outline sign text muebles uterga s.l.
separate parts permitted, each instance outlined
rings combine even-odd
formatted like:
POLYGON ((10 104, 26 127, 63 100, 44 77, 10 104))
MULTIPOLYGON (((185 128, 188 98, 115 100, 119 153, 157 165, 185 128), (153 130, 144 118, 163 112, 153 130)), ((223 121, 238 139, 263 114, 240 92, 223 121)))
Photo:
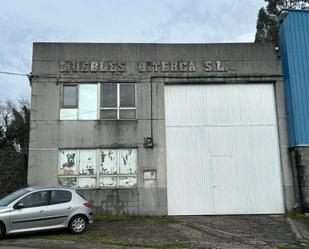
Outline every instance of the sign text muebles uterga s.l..
MULTIPOLYGON (((229 72, 230 68, 226 61, 211 61, 201 61, 197 62, 193 61, 158 61, 136 62, 136 69, 138 73, 167 73, 182 72, 193 73, 197 71, 197 67, 202 67, 204 72, 229 72)), ((59 72, 64 73, 85 72, 118 73, 125 73, 128 67, 127 62, 119 61, 83 61, 63 60, 59 62, 59 72)))

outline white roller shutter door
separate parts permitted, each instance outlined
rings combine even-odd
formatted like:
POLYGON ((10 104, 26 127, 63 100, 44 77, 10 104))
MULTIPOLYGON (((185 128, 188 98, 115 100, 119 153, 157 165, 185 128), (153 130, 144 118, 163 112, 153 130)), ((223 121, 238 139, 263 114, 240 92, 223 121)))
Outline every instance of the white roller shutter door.
POLYGON ((166 148, 167 158, 167 177, 168 211, 169 215, 232 214, 251 214, 284 213, 277 125, 273 84, 223 84, 221 85, 165 85, 166 148))

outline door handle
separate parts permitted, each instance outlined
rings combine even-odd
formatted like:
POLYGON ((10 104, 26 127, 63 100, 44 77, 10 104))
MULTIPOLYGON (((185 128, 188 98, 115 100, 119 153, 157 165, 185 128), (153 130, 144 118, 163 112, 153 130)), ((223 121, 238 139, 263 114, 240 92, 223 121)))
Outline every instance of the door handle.
POLYGON ((41 214, 45 212, 45 210, 40 210, 40 212, 41 214))
POLYGON ((67 209, 69 210, 73 207, 69 207, 67 209))

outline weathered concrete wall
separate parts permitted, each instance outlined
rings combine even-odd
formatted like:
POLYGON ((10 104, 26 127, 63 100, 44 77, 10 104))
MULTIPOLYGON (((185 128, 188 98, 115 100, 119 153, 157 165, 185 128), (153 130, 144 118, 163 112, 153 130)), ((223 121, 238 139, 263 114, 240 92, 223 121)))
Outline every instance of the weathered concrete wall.
POLYGON ((167 215, 166 198, 166 189, 159 188, 155 189, 146 189, 140 188, 138 189, 111 189, 79 190, 82 194, 86 196, 93 203, 95 208, 94 211, 98 212, 103 210, 112 213, 110 214, 127 215, 167 215))
POLYGON ((305 147, 296 147, 291 149, 291 154, 293 165, 294 170, 293 172, 297 188, 297 192, 295 193, 298 201, 299 207, 304 209, 303 211, 307 213, 309 213, 309 147, 303 146, 305 147))
POLYGON ((290 154, 288 144, 287 121, 287 117, 285 112, 285 108, 284 83, 281 79, 275 82, 275 94, 277 117, 278 128, 279 140, 279 147, 281 159, 282 178, 285 209, 290 211, 295 206, 296 202, 296 195, 297 189, 296 191, 297 186, 295 184, 295 179, 293 175, 294 170, 290 158, 290 154))
POLYGON ((137 189, 111 189, 83 190, 84 194, 93 201, 97 210, 107 210, 113 213, 125 214, 167 214, 165 143, 164 84, 169 83, 185 84, 244 83, 274 83, 275 87, 281 158, 283 186, 286 208, 289 209, 295 204, 293 180, 287 146, 287 139, 286 120, 284 106, 283 84, 281 76, 281 65, 274 48, 271 44, 108 44, 66 43, 35 43, 33 51, 33 74, 32 85, 30 151, 28 181, 30 185, 57 185, 58 155, 58 149, 74 149, 133 147, 138 149, 137 189), (106 121, 102 120, 84 121, 59 121, 61 83, 78 83, 111 82, 135 82, 137 86, 137 120, 119 121, 106 121), (83 72, 79 71, 59 72, 59 61, 75 61, 101 61, 122 62, 126 64, 126 70, 122 72, 83 72), (153 63, 162 62, 182 62, 194 62, 194 71, 181 72, 178 64, 177 71, 173 70, 162 72, 162 64, 156 72, 153 63), (157 176, 156 183, 149 186, 143 180, 143 170, 156 170, 157 176), (144 148, 143 139, 153 135, 154 147, 150 149, 144 148), (150 67, 149 71, 141 72, 137 66, 141 61, 150 67), (204 64, 210 61, 216 70, 208 70, 204 64), (215 68, 218 60, 221 64, 215 68), (225 70, 220 70, 223 64, 225 70))

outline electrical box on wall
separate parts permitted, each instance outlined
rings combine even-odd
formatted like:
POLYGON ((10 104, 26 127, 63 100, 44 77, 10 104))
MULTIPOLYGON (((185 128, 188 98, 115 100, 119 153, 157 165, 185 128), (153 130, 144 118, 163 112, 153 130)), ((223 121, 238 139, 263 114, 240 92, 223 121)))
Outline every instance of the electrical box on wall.
POLYGON ((157 180, 156 170, 146 170, 143 172, 144 186, 146 188, 156 188, 156 178, 157 180))
POLYGON ((144 137, 144 147, 147 148, 153 148, 153 138, 151 137, 144 137))
POLYGON ((156 170, 146 170, 148 171, 144 171, 144 180, 155 180, 156 178, 156 170))

